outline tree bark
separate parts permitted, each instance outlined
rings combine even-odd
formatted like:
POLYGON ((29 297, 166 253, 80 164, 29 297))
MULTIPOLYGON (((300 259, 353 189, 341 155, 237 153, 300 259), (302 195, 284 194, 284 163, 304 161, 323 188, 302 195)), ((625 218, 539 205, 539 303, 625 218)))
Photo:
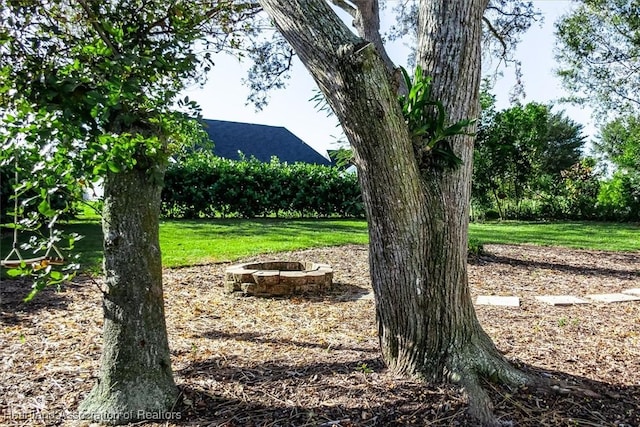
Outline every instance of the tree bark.
POLYGON ((165 321, 162 282, 162 270, 159 237, 160 194, 163 172, 157 167, 146 170, 136 169, 115 174, 111 173, 106 177, 104 188, 105 198, 103 214, 105 287, 103 301, 104 320, 103 333, 104 345, 98 382, 79 408, 81 416, 105 424, 122 424, 138 420, 166 419, 178 396, 178 392, 173 379, 165 321))
MULTIPOLYGON (((451 141, 457 155, 464 163, 458 168, 441 170, 421 168, 400 108, 392 77, 374 44, 352 34, 322 0, 261 0, 262 4, 313 76, 338 117, 353 148, 369 226, 371 278, 376 297, 376 310, 382 354, 387 365, 395 372, 434 381, 452 381, 465 385, 470 398, 470 410, 482 423, 493 423, 490 401, 479 385, 481 377, 517 384, 528 383, 528 377, 511 367, 497 350, 477 320, 469 292, 467 273, 468 222, 470 198, 473 140, 472 136, 458 136, 451 141)), ((481 19, 487 0, 448 1, 444 0, 422 0, 420 6, 418 60, 434 83, 434 97, 444 104, 448 122, 477 117, 479 110, 478 97, 480 70, 481 19)))

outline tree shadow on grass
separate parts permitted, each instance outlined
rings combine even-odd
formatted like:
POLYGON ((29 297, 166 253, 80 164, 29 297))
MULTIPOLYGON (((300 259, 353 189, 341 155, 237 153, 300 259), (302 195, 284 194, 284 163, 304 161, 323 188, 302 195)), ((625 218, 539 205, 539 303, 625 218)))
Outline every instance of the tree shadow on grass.
MULTIPOLYGON (((199 362, 178 372, 185 401, 177 409, 183 415, 178 425, 251 426, 356 426, 360 427, 381 426, 471 426, 476 425, 466 412, 466 399, 458 387, 448 385, 440 386, 395 377, 386 371, 379 358, 371 358, 364 361, 352 360, 341 362, 280 365, 262 364, 249 367, 231 364, 222 369, 206 370, 212 365, 199 362), (363 363, 370 367, 370 371, 359 370, 363 363)), ((528 426, 609 426, 628 427, 640 425, 640 386, 623 386, 600 382, 562 372, 548 371, 525 365, 519 367, 540 376, 561 380, 572 387, 572 391, 517 389, 488 383, 484 385, 494 401, 496 417, 506 425, 528 426)))
POLYGON ((172 225, 179 224, 181 229, 197 232, 203 236, 209 236, 217 238, 224 236, 253 236, 261 231, 266 234, 283 234, 294 235, 329 231, 333 232, 354 233, 366 233, 366 225, 363 220, 349 219, 281 219, 271 218, 263 219, 259 218, 245 219, 232 218, 222 219, 218 218, 209 220, 182 220, 166 219, 162 222, 172 225))

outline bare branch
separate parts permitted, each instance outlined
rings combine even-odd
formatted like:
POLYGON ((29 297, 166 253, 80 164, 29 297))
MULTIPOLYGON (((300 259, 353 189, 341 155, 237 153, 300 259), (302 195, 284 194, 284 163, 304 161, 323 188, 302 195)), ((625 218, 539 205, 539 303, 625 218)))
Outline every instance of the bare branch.
POLYGON ((502 56, 506 56, 508 52, 508 47, 503 37, 497 30, 486 16, 483 16, 482 20, 486 25, 488 29, 490 32, 502 46, 503 49, 502 56))
POLYGON ((351 15, 354 18, 356 18, 357 10, 354 6, 345 0, 332 0, 332 3, 336 6, 340 8, 351 15))
POLYGON ((486 10, 491 10, 495 11, 502 16, 517 17, 527 16, 533 19, 537 16, 538 16, 538 13, 527 13, 523 14, 522 11, 512 12, 508 12, 500 8, 493 5, 488 5, 490 6, 487 6, 486 10))
POLYGON ((357 7, 353 23, 360 37, 373 44, 378 52, 381 56, 390 74, 394 73, 395 67, 386 50, 380 32, 380 21, 378 0, 352 0, 357 7))

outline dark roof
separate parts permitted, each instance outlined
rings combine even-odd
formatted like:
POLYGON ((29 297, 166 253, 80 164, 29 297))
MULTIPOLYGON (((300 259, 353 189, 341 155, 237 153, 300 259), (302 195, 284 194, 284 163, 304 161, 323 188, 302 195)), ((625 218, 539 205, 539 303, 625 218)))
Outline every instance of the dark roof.
POLYGON ((254 157, 263 162, 269 162, 272 156, 276 156, 280 161, 289 163, 302 162, 323 165, 331 165, 332 163, 284 127, 215 120, 203 120, 206 130, 214 145, 213 152, 218 156, 229 159, 236 160, 240 159, 239 152, 243 153, 246 158, 254 157))

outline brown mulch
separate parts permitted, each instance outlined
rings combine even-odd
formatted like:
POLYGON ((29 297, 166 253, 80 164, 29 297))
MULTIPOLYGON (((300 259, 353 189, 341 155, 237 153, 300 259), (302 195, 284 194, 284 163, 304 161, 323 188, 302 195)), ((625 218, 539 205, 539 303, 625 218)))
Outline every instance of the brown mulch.
MULTIPOLYGON (((396 377, 385 369, 379 356, 366 246, 348 246, 279 254, 278 259, 323 262, 334 266, 334 290, 323 295, 277 299, 226 296, 221 288, 225 263, 164 271, 166 308, 175 377, 184 398, 169 419, 156 426, 426 426, 473 425, 466 413, 466 397, 459 387, 433 385, 396 377)), ((469 263, 469 277, 474 300, 477 295, 518 295, 522 302, 519 308, 476 306, 479 319, 500 350, 517 366, 546 377, 560 379, 587 392, 575 393, 562 389, 550 393, 485 384, 494 401, 496 415, 509 426, 640 426, 640 302, 551 307, 534 300, 535 295, 609 293, 640 287, 640 253, 615 253, 528 246, 486 246, 487 254, 469 263)), ((29 305, 20 302, 29 290, 28 284, 4 280, 0 286, 0 425, 20 426, 43 425, 87 425, 74 419, 76 407, 95 382, 101 348, 101 303, 97 285, 88 280, 78 280, 58 292, 46 290, 29 305)))

